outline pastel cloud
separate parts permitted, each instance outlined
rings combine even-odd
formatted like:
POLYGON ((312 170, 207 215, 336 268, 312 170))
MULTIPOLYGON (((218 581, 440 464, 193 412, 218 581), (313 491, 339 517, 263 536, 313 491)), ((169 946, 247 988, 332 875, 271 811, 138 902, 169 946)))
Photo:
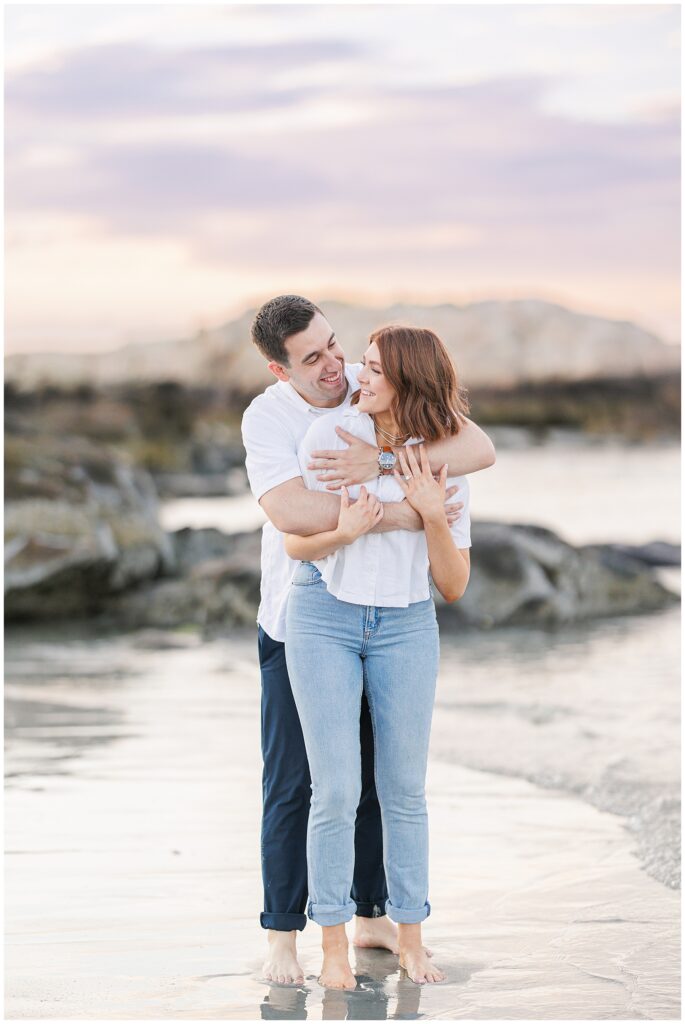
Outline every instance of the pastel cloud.
MULTIPOLYGON (((596 122, 549 110, 547 99, 569 81, 567 73, 509 73, 463 81, 400 80, 383 72, 384 53, 372 44, 339 37, 181 48, 124 41, 70 49, 8 73, 6 89, 7 213, 12 239, 41 217, 89 225, 89 253, 97 244, 167 246, 186 254, 199 279, 203 271, 255 283, 293 273, 305 281, 371 284, 383 290, 433 284, 449 294, 450 282, 469 279, 541 282, 591 282, 620 276, 654 290, 657 274, 675 283, 679 257, 680 115, 674 102, 639 116, 596 122)), ((276 13, 251 8, 250 17, 276 18, 276 13)), ((55 247, 55 274, 61 271, 55 247)))
POLYGON ((302 99, 303 89, 288 89, 278 85, 278 75, 295 67, 309 69, 318 65, 343 63, 364 52, 361 46, 335 40, 319 42, 292 42, 266 45, 205 47, 200 50, 167 50, 140 43, 113 43, 70 50, 40 66, 22 70, 8 76, 5 99, 11 111, 34 118, 67 117, 81 120, 95 117, 150 116, 161 114, 193 115, 233 109, 248 111, 264 106, 287 106, 302 99))

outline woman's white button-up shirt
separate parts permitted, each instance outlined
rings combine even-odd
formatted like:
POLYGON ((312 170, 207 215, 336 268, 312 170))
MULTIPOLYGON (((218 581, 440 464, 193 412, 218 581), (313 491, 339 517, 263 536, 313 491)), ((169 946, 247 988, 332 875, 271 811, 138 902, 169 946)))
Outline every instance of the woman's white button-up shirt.
MULTIPOLYGON (((340 600, 356 604, 391 607, 403 607, 429 598, 429 563, 426 537, 423 531, 398 530, 364 534, 351 544, 316 562, 330 593, 340 600)), ((377 444, 372 416, 361 412, 356 405, 346 405, 317 418, 310 426, 298 449, 301 474, 307 488, 326 491, 326 482, 315 479, 319 471, 306 468, 313 450, 342 449, 348 446, 334 431, 338 426, 372 444, 377 444)), ((447 478, 447 487, 457 485, 459 489, 451 501, 464 503, 460 518, 450 529, 456 546, 461 549, 470 547, 469 483, 466 476, 447 478)), ((401 501, 404 497, 401 487, 392 474, 375 478, 363 485, 383 502, 401 501)), ((358 498, 361 484, 348 487, 350 498, 358 498)), ((419 439, 412 438, 408 443, 418 443, 419 439)))

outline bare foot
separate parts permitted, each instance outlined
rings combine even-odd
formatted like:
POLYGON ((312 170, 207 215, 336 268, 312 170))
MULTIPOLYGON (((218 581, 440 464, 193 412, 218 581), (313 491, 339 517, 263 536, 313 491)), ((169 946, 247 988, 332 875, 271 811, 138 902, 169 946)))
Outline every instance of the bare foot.
POLYGON ((322 927, 323 964, 319 982, 322 986, 335 989, 355 989, 357 982, 349 964, 348 953, 348 943, 344 924, 339 925, 322 927))
POLYGON ((446 977, 444 973, 431 963, 422 946, 404 947, 400 950, 400 965, 407 973, 409 979, 419 985, 444 981, 446 977))
MULTIPOLYGON (((355 929, 353 941, 353 945, 360 948, 380 948, 385 949, 397 956, 400 952, 398 927, 386 916, 376 918, 355 916, 355 929)), ((424 946, 425 953, 428 957, 432 957, 432 951, 424 946)))
POLYGON ((356 979, 351 969, 346 949, 339 951, 330 951, 324 954, 323 965, 319 981, 322 986, 337 989, 355 989, 357 984, 356 979))
POLYGON ((284 984, 304 984, 304 979, 303 971, 297 959, 296 944, 297 931, 283 932, 285 931, 268 930, 269 952, 262 969, 263 976, 267 980, 284 984))

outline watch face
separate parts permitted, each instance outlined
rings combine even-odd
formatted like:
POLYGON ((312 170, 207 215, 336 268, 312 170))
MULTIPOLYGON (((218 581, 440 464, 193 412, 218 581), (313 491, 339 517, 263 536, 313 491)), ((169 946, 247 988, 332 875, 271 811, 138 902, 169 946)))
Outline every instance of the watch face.
POLYGON ((381 469, 390 469, 394 468, 397 458, 393 452, 381 452, 378 461, 381 469))

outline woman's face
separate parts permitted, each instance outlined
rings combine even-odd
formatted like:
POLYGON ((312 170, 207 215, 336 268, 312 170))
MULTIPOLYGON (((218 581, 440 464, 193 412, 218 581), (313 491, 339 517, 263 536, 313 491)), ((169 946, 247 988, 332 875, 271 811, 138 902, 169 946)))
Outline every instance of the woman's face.
POLYGON ((358 406, 361 412, 372 414, 376 414, 391 410, 396 398, 396 393, 383 373, 380 360, 380 355, 377 344, 372 342, 362 357, 363 368, 357 377, 361 390, 358 406))

